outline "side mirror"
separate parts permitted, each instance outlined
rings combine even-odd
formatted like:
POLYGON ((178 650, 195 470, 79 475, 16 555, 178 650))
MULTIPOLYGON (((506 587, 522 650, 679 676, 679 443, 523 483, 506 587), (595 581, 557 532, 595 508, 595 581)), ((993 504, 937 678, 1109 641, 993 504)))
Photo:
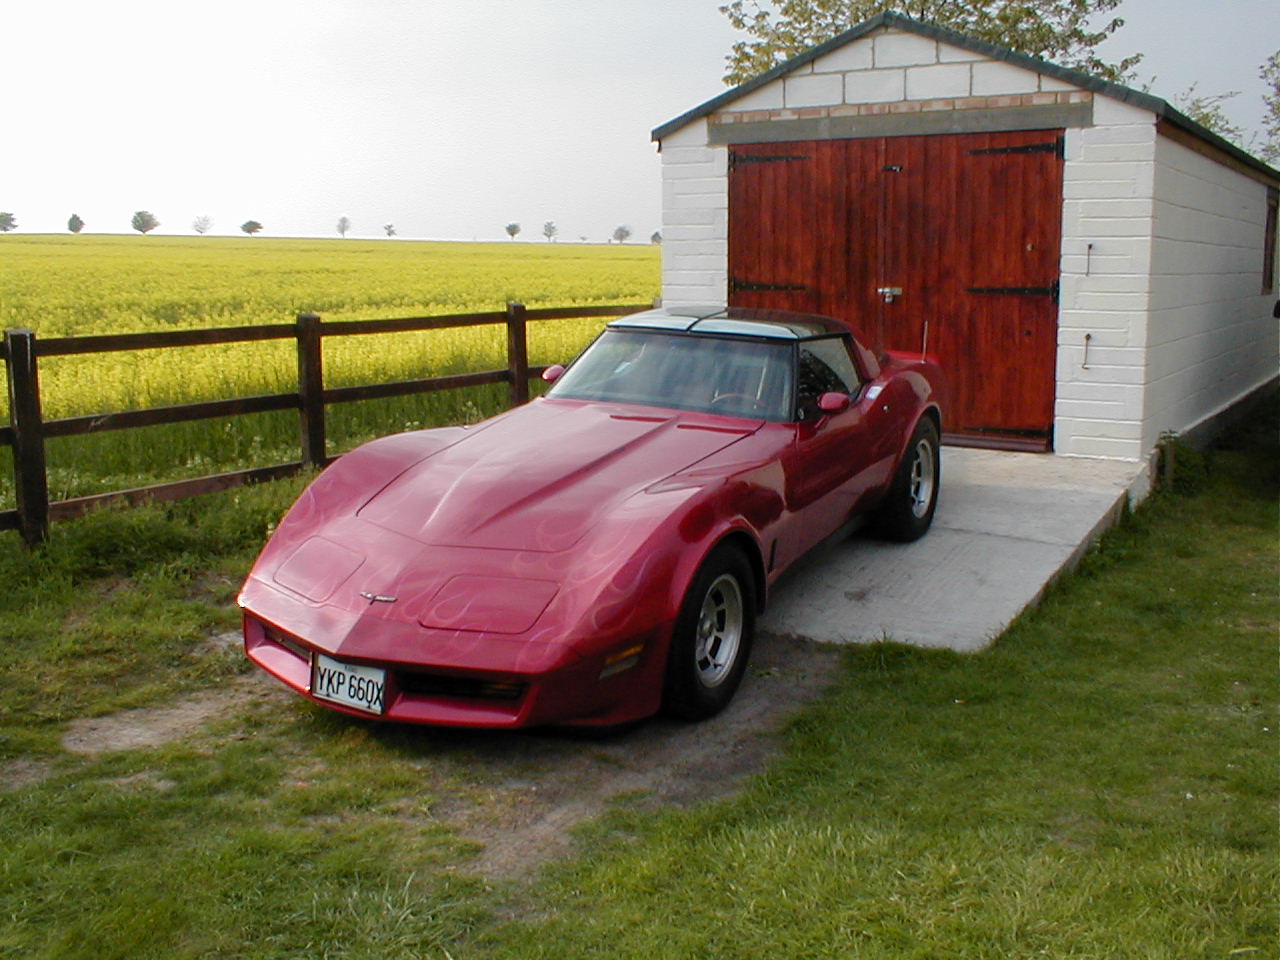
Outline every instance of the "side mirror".
POLYGON ((818 409, 828 416, 841 413, 849 408, 851 401, 850 395, 844 393, 832 391, 821 394, 818 401, 818 409))
POLYGON ((553 383, 565 372, 565 367, 560 364, 553 364, 541 373, 541 379, 548 383, 553 383))

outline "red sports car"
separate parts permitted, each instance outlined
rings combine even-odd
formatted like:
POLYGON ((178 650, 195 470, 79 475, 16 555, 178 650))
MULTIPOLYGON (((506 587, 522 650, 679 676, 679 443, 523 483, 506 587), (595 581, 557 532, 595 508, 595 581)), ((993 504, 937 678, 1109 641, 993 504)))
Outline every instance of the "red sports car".
POLYGON ((569 368, 551 367, 548 395, 474 426, 424 430, 381 438, 344 455, 321 474, 288 513, 256 562, 241 593, 246 653, 258 665, 310 699, 343 712, 394 721, 478 727, 624 724, 661 711, 691 719, 710 717, 730 701, 746 668, 755 622, 776 579, 812 546, 865 517, 886 537, 909 541, 923 535, 932 522, 939 487, 940 375, 934 362, 900 353, 872 354, 844 325, 825 317, 730 308, 669 308, 614 320, 569 368))

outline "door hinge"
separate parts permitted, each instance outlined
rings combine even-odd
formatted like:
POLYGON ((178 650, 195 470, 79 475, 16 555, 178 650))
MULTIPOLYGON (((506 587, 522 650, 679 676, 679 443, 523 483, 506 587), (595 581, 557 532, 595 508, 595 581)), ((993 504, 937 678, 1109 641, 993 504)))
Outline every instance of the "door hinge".
POLYGON ((1027 286, 1023 287, 971 287, 966 289, 967 293, 984 294, 1030 295, 1051 297, 1054 303, 1058 303, 1060 298, 1060 282, 1056 280, 1050 285, 1038 287, 1027 286))
POLYGON ((990 435, 1034 439, 1046 439, 1052 436, 1050 429, 1013 428, 979 425, 965 425, 961 429, 965 431, 972 431, 990 435))
POLYGON ((729 168, 734 169, 739 166, 754 164, 771 163, 806 160, 810 158, 806 155, 776 155, 742 154, 734 152, 730 154, 729 168))
POLYGON ((806 285, 746 281, 731 277, 729 281, 729 288, 731 293, 744 292, 787 291, 805 291, 809 289, 806 285))
POLYGON ((975 149, 968 151, 970 155, 1026 154, 1050 153, 1061 159, 1065 157, 1065 138, 1061 136, 1052 141, 1026 145, 975 149))

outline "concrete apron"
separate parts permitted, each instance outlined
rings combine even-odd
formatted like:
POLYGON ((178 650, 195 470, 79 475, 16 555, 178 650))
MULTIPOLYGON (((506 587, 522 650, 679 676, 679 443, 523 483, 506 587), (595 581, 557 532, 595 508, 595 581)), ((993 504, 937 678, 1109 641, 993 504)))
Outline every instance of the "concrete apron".
POLYGON ((804 559, 778 584, 759 626, 762 631, 833 643, 873 642, 883 639, 972 653, 986 647, 1065 570, 1070 569, 1097 538, 1118 519, 1125 501, 1139 502, 1150 488, 1147 463, 944 447, 940 499, 931 532, 914 544, 889 544, 858 535, 820 547, 804 559))

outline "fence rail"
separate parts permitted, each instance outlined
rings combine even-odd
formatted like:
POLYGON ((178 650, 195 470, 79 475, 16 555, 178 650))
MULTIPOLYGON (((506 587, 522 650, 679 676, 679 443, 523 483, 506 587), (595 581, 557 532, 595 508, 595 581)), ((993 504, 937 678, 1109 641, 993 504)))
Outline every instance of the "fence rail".
POLYGON ((4 332, 3 358, 6 362, 10 423, 0 427, 0 444, 12 447, 16 508, 0 511, 0 530, 17 530, 28 546, 47 540, 50 521, 74 518, 100 506, 167 501, 205 494, 244 484, 290 476, 304 469, 327 465, 325 408, 332 404, 409 395, 505 382, 509 385, 508 401, 512 407, 529 400, 529 380, 544 370, 528 363, 527 323, 548 320, 621 316, 649 309, 648 303, 530 310, 511 302, 504 311, 443 316, 326 322, 314 313, 299 314, 295 323, 126 334, 88 335, 41 340, 29 329, 11 329, 4 332), (38 360, 44 357, 290 339, 297 343, 298 391, 46 420, 42 419, 38 360), (293 409, 298 411, 300 457, 297 461, 57 501, 49 500, 45 443, 47 439, 236 415, 293 409), (323 341, 330 337, 409 332, 505 324, 507 365, 504 369, 368 385, 325 388, 323 374, 323 341))

